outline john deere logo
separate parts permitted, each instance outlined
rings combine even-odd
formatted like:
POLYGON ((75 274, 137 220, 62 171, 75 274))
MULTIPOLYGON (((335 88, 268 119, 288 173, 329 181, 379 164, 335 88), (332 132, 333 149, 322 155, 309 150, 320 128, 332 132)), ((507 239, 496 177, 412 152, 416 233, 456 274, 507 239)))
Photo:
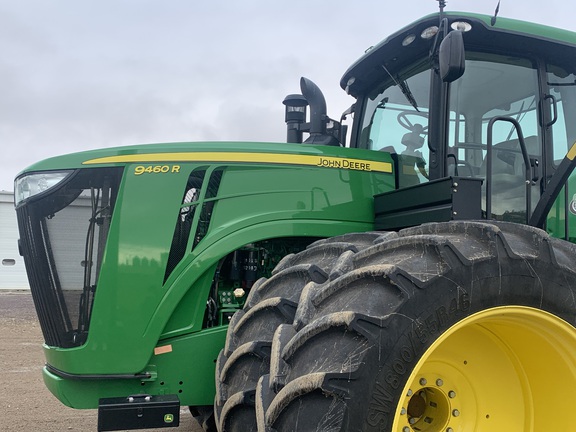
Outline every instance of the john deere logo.
POLYGON ((164 417, 164 422, 170 424, 168 423, 172 423, 174 420, 174 415, 172 414, 165 414, 164 417))
POLYGON ((569 205, 569 211, 574 215, 576 215, 576 194, 575 194, 572 199, 569 205))

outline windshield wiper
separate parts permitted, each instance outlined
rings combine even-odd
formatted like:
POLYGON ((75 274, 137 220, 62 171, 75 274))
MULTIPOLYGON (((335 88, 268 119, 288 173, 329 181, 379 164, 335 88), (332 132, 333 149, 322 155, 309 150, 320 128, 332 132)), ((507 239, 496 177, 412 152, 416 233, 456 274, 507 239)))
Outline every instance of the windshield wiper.
POLYGON ((402 93, 408 101, 417 112, 420 112, 416 101, 406 81, 399 82, 389 71, 383 64, 382 67, 400 89, 402 93))

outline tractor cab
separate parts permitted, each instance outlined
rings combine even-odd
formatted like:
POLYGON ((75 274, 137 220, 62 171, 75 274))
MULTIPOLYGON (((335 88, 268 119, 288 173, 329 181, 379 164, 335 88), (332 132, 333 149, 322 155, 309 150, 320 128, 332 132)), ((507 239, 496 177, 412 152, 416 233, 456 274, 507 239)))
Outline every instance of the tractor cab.
MULTIPOLYGON (((557 174, 565 181, 559 181, 555 191, 547 191, 546 200, 555 202, 554 212, 552 202, 539 206, 540 226, 548 219, 549 230, 565 238, 569 237, 568 189, 557 199, 569 173, 559 171, 560 164, 576 140, 576 122, 569 120, 576 117, 576 53, 571 34, 557 29, 539 27, 513 20, 454 12, 428 16, 396 33, 372 48, 345 73, 341 81, 341 87, 357 99, 354 110, 351 145, 361 148, 392 153, 396 163, 396 186, 400 190, 421 185, 451 176, 481 181, 479 200, 484 218, 528 223, 553 176, 557 174)), ((428 213, 421 222, 431 220, 428 213)), ((393 225, 379 228, 399 228, 393 225)))
MULTIPOLYGON (((332 261, 327 282, 305 286, 293 319, 278 327, 272 337, 270 369, 249 379, 257 385, 236 385, 260 365, 255 359, 248 368, 245 354, 246 338, 236 351, 221 353, 218 381, 229 394, 216 402, 216 417, 221 431, 242 430, 249 412, 254 412, 253 430, 296 431, 305 430, 427 432, 487 430, 515 431, 563 429, 550 407, 562 405, 570 409, 556 389, 573 384, 576 353, 575 272, 576 247, 572 243, 552 238, 537 227, 544 227, 555 236, 574 241, 576 206, 567 204, 576 186, 571 178, 576 157, 576 39, 573 33, 511 20, 460 13, 443 14, 443 0, 440 13, 411 24, 374 47, 346 72, 340 85, 356 99, 350 146, 392 156, 395 190, 374 195, 375 226, 382 238, 365 238, 366 248, 358 239, 358 253, 348 250, 332 261)), ((227 347, 244 335, 230 325, 227 347)), ((267 299, 239 318, 244 326, 256 309, 265 307, 267 299)), ((355 237, 349 235, 330 239, 338 245, 355 237)), ((250 328, 263 328, 255 317, 250 328)), ((259 333, 250 344, 262 341, 259 333)))

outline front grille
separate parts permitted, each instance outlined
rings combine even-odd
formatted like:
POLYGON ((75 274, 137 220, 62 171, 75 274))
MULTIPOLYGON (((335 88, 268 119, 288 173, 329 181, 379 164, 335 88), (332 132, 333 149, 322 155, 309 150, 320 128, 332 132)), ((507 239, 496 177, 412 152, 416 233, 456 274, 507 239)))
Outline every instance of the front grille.
POLYGON ((54 189, 28 199, 16 208, 20 234, 20 246, 24 259, 33 298, 46 344, 50 346, 65 348, 80 346, 85 342, 88 334, 92 306, 100 268, 122 172, 121 168, 80 169, 54 189))

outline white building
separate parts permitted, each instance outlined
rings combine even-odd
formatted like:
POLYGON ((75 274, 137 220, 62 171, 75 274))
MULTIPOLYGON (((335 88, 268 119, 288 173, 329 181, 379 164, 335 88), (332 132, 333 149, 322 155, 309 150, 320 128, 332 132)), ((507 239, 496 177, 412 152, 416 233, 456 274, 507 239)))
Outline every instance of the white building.
POLYGON ((17 224, 16 213, 14 207, 14 196, 13 192, 5 191, 0 191, 0 289, 29 289, 23 258, 20 255, 18 249, 18 240, 19 236, 17 224))

